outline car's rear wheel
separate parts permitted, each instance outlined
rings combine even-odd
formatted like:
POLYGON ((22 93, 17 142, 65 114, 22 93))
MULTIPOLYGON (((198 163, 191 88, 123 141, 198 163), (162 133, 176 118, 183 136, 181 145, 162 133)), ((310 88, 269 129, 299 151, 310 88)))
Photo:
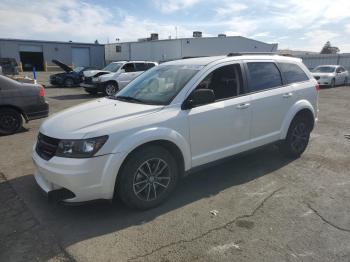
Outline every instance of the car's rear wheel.
POLYGON ((127 160, 118 176, 116 188, 118 195, 125 204, 130 207, 140 209, 148 209, 157 206, 165 200, 175 188, 178 178, 178 169, 175 158, 163 147, 153 145, 144 147, 133 153, 127 160))
POLYGON ((298 158, 306 149, 309 141, 311 130, 311 128, 307 118, 303 116, 298 116, 293 119, 293 120, 288 130, 287 136, 286 139, 282 142, 281 147, 280 147, 283 153, 284 153, 288 156, 294 158, 298 158))
POLYGON ((64 85, 66 87, 73 87, 74 85, 74 80, 71 78, 67 78, 66 80, 65 78, 64 85))
POLYGON ((104 93, 106 94, 104 95, 111 96, 112 96, 116 94, 118 90, 118 85, 116 83, 112 82, 108 82, 105 87, 104 93))
POLYGON ((2 108, 4 109, 0 109, 0 134, 3 135, 7 135, 12 134, 16 132, 22 127, 23 121, 21 114, 16 110, 11 108, 2 108))

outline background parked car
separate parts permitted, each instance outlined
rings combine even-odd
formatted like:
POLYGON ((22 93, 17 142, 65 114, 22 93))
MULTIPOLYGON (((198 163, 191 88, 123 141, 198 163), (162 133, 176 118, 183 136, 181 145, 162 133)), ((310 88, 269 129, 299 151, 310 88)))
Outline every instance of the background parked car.
POLYGON ((83 86, 87 92, 91 94, 95 94, 101 92, 109 96, 113 95, 117 92, 123 88, 130 82, 142 73, 147 70, 159 64, 155 62, 145 61, 129 61, 127 62, 123 61, 114 64, 116 69, 118 66, 118 70, 110 73, 106 74, 99 75, 92 78, 89 84, 85 82, 83 86))
POLYGON ((18 65, 15 59, 13 58, 0 58, 0 66, 2 69, 2 74, 7 75, 17 75, 18 73, 18 69, 17 67, 18 65))
POLYGON ((65 64, 57 60, 52 60, 52 62, 59 66, 63 71, 66 71, 64 73, 60 73, 54 74, 50 76, 50 84, 53 85, 69 87, 77 86, 82 82, 83 74, 84 71, 93 69, 91 68, 93 67, 77 67, 73 69, 65 64))
POLYGON ((23 117, 26 122, 32 120, 47 117, 49 110, 48 104, 45 100, 44 95, 44 89, 42 85, 37 84, 21 83, 4 76, 0 76, 0 135, 6 135, 14 133, 21 129, 23 122, 23 117))
POLYGON ((348 81, 349 75, 348 71, 342 66, 338 65, 321 65, 312 70, 312 74, 317 81, 318 81, 319 85, 324 86, 334 87, 337 85, 346 85, 348 81))

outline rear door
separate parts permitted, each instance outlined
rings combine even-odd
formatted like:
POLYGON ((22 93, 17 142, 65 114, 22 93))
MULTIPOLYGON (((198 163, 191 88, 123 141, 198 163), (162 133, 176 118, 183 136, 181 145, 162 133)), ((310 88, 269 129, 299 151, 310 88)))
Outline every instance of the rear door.
POLYGON ((280 137, 281 129, 283 121, 288 111, 296 99, 296 94, 291 85, 284 85, 281 72, 277 65, 274 61, 266 60, 260 60, 254 61, 252 60, 245 63, 247 74, 249 91, 251 95, 252 116, 251 129, 251 141, 253 147, 259 146, 278 140, 280 137))

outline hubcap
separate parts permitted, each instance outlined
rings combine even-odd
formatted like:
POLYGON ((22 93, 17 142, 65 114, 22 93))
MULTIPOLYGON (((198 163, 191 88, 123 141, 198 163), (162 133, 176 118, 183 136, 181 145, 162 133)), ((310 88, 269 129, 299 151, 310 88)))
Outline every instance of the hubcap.
POLYGON ((13 131, 17 129, 18 128, 18 124, 17 117, 13 114, 0 114, 0 129, 2 129, 8 131, 13 131))
POLYGON ((306 147, 308 139, 309 134, 307 126, 306 127, 305 123, 300 123, 296 125, 292 132, 291 139, 291 145, 294 150, 299 153, 303 151, 306 147))
POLYGON ((107 95, 112 96, 110 95, 114 95, 116 91, 116 87, 112 84, 108 84, 106 87, 106 91, 107 95))
POLYGON ((144 201, 151 201, 155 200, 166 191, 170 183, 171 179, 168 164, 163 160, 159 158, 154 158, 148 160, 141 164, 134 175, 133 188, 135 195, 140 199, 144 201))

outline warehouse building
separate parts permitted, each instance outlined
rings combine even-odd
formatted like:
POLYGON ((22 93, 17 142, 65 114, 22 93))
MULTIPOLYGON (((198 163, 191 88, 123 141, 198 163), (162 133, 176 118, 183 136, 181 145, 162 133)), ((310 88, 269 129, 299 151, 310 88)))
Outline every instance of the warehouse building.
POLYGON ((25 71, 31 71, 35 67, 37 71, 50 71, 57 70, 57 66, 52 63, 53 58, 73 67, 82 66, 92 66, 100 68, 104 66, 104 45, 87 43, 68 42, 48 41, 31 40, 9 39, 0 39, 0 58, 13 58, 16 60, 20 70, 25 71))
POLYGON ((229 53, 240 52, 276 52, 278 44, 270 44, 240 36, 227 36, 223 34, 218 35, 218 37, 202 37, 201 32, 193 32, 193 38, 170 39, 162 40, 158 40, 158 34, 151 34, 151 38, 141 39, 136 42, 129 42, 106 44, 105 46, 106 64, 112 61, 125 60, 147 60, 161 62, 189 57, 211 56, 218 55, 225 55, 229 53))

